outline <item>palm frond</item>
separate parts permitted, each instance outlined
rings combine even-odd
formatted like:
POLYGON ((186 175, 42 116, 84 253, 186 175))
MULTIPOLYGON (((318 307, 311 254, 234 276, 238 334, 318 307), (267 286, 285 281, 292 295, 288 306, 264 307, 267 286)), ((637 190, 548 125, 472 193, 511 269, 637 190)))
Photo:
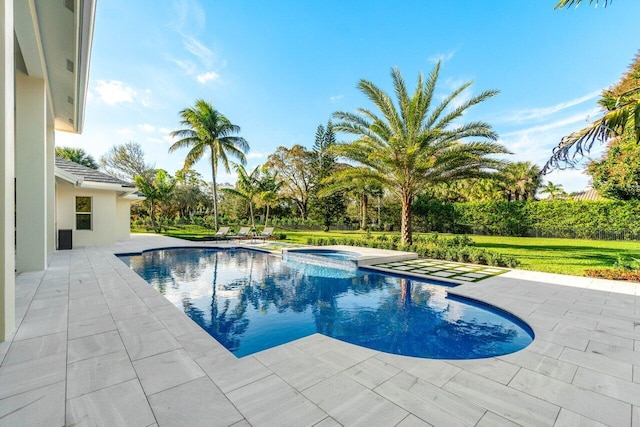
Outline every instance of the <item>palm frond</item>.
MULTIPOLYGON (((585 154, 589 152, 595 142, 605 142, 609 139, 620 135, 630 118, 639 114, 640 102, 636 101, 622 106, 606 113, 602 118, 592 123, 587 127, 562 138, 560 142, 553 150, 551 157, 544 166, 542 170, 543 175, 557 169, 573 168, 576 164, 585 154)), ((637 127, 638 120, 634 123, 637 127)))
MULTIPOLYGON (((554 6, 554 10, 559 9, 566 7, 570 7, 574 5, 578 6, 584 0, 559 0, 555 7, 554 6)), ((590 5, 595 3, 596 6, 600 4, 600 0, 589 0, 590 5)), ((609 6, 607 5, 613 1, 611 0, 601 0, 605 7, 609 6)))

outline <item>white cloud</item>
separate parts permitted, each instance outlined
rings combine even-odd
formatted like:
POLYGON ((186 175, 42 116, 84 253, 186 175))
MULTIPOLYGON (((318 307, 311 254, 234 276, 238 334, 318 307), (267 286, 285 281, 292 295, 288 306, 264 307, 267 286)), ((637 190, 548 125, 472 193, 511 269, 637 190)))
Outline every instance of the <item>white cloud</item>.
POLYGON ((151 142, 157 143, 161 143, 163 144, 167 142, 163 139, 154 137, 148 137, 147 136, 146 141, 151 142))
POLYGON ((115 80, 107 81, 98 79, 95 90, 99 95, 100 99, 107 104, 112 105, 125 102, 133 103, 136 92, 134 89, 123 82, 115 80))
POLYGON ((580 97, 548 107, 525 109, 516 111, 512 114, 506 117, 504 121, 518 123, 528 121, 532 121, 543 120, 549 116, 564 110, 581 104, 594 99, 600 96, 601 92, 599 89, 598 91, 594 91, 580 97))
POLYGON ((584 112, 578 113, 571 116, 543 125, 536 126, 503 134, 504 137, 525 134, 531 134, 548 132, 548 131, 564 127, 574 124, 582 122, 585 127, 588 124, 589 118, 597 115, 601 111, 600 108, 595 108, 584 112))
POLYGON ((251 151, 246 156, 247 159, 260 159, 265 157, 265 154, 261 152, 257 152, 251 151))
POLYGON ((428 61, 431 62, 435 63, 439 62, 444 63, 452 59, 457 51, 458 50, 454 50, 449 52, 443 53, 438 53, 427 58, 428 61))
POLYGON ((212 67, 213 63, 213 55, 212 51, 196 38, 192 36, 183 35, 183 44, 186 50, 196 57, 208 68, 212 67))
POLYGON ((138 125, 138 128, 143 131, 146 132, 154 132, 156 131, 156 127, 150 124, 145 124, 138 125))
POLYGON ((344 95, 342 94, 337 94, 339 95, 332 96, 329 98, 332 103, 334 103, 344 98, 344 95))
POLYGON ((210 81, 216 80, 220 78, 219 74, 216 73, 212 71, 211 71, 201 74, 196 77, 198 81, 202 84, 205 84, 210 81))
POLYGON ((116 132, 117 134, 127 136, 135 135, 137 133, 133 130, 128 128, 120 128, 122 129, 117 129, 116 132))

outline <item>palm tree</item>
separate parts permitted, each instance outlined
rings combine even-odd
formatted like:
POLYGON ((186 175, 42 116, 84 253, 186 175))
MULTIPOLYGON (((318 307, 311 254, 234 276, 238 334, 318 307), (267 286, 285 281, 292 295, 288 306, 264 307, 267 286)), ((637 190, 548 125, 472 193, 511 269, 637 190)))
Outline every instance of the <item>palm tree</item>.
POLYGON ((236 188, 225 188, 221 189, 224 193, 236 196, 246 201, 249 205, 251 222, 254 230, 255 228, 255 221, 253 207, 258 200, 262 191, 260 179, 260 166, 258 166, 249 174, 242 165, 235 164, 234 167, 237 173, 238 177, 236 184, 236 188))
POLYGON ((81 148, 67 147, 55 147, 55 155, 65 159, 85 166, 94 169, 98 169, 98 165, 93 157, 81 148))
MULTIPOLYGON (((576 6, 583 2, 581 1, 583 0, 559 0, 554 9, 558 9, 566 7, 569 7, 575 4, 576 6)), ((595 4, 596 6, 601 2, 598 0, 589 0, 589 4, 595 4)), ((603 0, 604 7, 606 7, 611 0, 603 0)))
POLYGON ((168 149, 170 153, 182 148, 191 148, 185 158, 184 169, 188 169, 208 152, 210 157, 212 172, 212 186, 215 229, 218 229, 217 175, 219 162, 221 162, 226 172, 230 172, 229 163, 229 156, 237 159, 242 165, 246 164, 245 153, 250 149, 246 139, 235 135, 240 132, 240 127, 231 123, 226 117, 213 108, 212 104, 200 99, 193 106, 180 111, 181 124, 188 128, 173 131, 170 136, 181 138, 168 149))
POLYGON ((634 60, 619 82, 609 89, 603 91, 602 97, 598 102, 603 109, 603 115, 583 129, 562 138, 559 144, 553 149, 552 156, 543 168, 543 175, 555 169, 560 169, 567 166, 571 167, 590 150, 596 141, 603 143, 621 136, 626 132, 636 143, 640 142, 640 54, 637 54, 634 60))
POLYGON ((429 186, 440 182, 485 175, 489 170, 498 168, 503 162, 487 156, 507 152, 506 148, 496 142, 497 136, 489 124, 479 121, 463 124, 458 121, 468 108, 496 95, 498 91, 485 91, 468 99, 461 99, 460 95, 473 83, 465 83, 448 95, 437 105, 432 105, 440 67, 438 62, 426 80, 419 74, 415 92, 410 97, 400 72, 396 67, 392 69, 391 76, 394 84, 397 106, 388 95, 370 81, 360 80, 358 87, 380 111, 381 116, 365 108, 358 109, 357 113, 337 112, 332 116, 338 121, 333 129, 358 137, 353 142, 336 145, 339 154, 355 162, 357 166, 338 172, 343 180, 357 178, 375 181, 398 197, 402 206, 401 234, 403 243, 412 244, 411 205, 415 196, 429 186), (480 140, 468 142, 462 141, 474 137, 480 140))
POLYGON ((156 203, 166 200, 171 194, 176 184, 174 180, 170 177, 169 177, 165 171, 160 169, 156 171, 155 177, 151 180, 146 176, 138 175, 134 176, 134 181, 138 189, 146 198, 146 202, 150 207, 149 212, 151 220, 152 226, 156 226, 155 220, 156 214, 156 203))
POLYGON ((507 165, 500 174, 507 196, 508 201, 525 201, 534 198, 537 191, 541 184, 540 172, 540 168, 536 165, 529 162, 516 162, 507 165))
POLYGON ((540 191, 541 194, 549 194, 548 200, 555 200, 556 198, 560 198, 566 195, 566 193, 562 187, 562 185, 557 185, 549 181, 540 191))
POLYGON ((260 192, 258 200, 256 202, 256 207, 265 207, 265 219, 264 226, 268 226, 269 213, 270 209, 280 198, 279 192, 283 186, 283 182, 279 180, 277 172, 271 173, 266 167, 262 167, 262 176, 260 180, 260 192))

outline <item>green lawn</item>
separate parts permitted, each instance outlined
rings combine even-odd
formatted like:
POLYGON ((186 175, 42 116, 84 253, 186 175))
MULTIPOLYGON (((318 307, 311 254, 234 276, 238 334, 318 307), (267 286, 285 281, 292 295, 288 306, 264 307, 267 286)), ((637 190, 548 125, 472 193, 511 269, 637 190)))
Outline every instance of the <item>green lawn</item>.
MULTIPOLYGON (((515 257, 521 262, 520 269, 575 275, 584 275, 585 269, 604 268, 609 268, 613 266, 619 255, 626 257, 640 258, 640 241, 609 241, 545 238, 504 237, 496 236, 479 236, 475 235, 471 238, 476 242, 477 246, 515 257)), ((347 237, 351 238, 364 237, 364 233, 359 231, 300 231, 280 230, 276 227, 276 233, 283 232, 287 237, 286 241, 293 243, 306 243, 307 237, 347 237)), ((194 226, 188 230, 182 229, 169 230, 166 234, 175 237, 200 237, 213 234, 211 231, 194 226)), ((373 236, 384 234, 390 235, 395 233, 372 232, 373 236)))
MULTIPOLYGON (((629 257, 640 258, 640 241, 611 241, 545 238, 487 236, 472 235, 472 239, 476 242, 477 246, 515 257, 521 264, 518 268, 530 270, 583 276, 585 269, 602 268, 608 268, 613 266, 619 255, 629 257)), ((327 233, 319 231, 287 231, 287 240, 296 243, 305 243, 307 236, 324 237, 353 237, 362 236, 363 232, 344 232, 334 231, 327 233)), ((378 234, 393 234, 391 233, 372 233, 374 236, 378 234)))

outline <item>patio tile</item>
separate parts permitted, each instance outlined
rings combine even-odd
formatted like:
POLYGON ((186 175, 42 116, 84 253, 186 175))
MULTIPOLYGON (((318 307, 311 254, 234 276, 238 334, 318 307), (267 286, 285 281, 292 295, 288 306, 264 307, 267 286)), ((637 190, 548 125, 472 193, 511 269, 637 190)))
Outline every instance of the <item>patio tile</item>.
POLYGON ((16 333, 14 340, 17 341, 40 336, 49 335, 54 333, 63 332, 67 329, 67 310, 56 307, 51 307, 47 308, 34 310, 28 310, 19 328, 16 333))
POLYGON ((92 426, 116 426, 129 427, 150 426, 156 422, 139 382, 135 379, 109 387, 71 399, 67 401, 67 425, 92 426))
POLYGON ((32 338, 20 341, 14 341, 8 351, 1 366, 4 366, 19 363, 23 363, 28 361, 66 352, 67 343, 66 332, 59 332, 59 333, 32 338))
POLYGON ((640 365, 640 352, 635 351, 623 348, 619 346, 609 345, 593 341, 588 344, 587 351, 600 355, 622 362, 628 362, 636 365, 640 365))
POLYGON ((73 398, 88 393, 135 378, 136 374, 130 361, 125 351, 119 351, 92 358, 83 360, 68 364, 67 373, 67 398, 73 398))
POLYGON ((16 395, 0 400, 0 427, 31 426, 29 427, 42 426, 61 426, 65 425, 65 383, 62 381, 48 386, 16 395))
POLYGON ((345 371, 346 375, 368 388, 372 389, 386 381, 400 372, 399 369, 375 358, 371 358, 360 363, 345 371))
POLYGON ((396 427, 430 427, 430 424, 429 424, 412 414, 409 414, 408 416, 404 418, 401 422, 396 425, 396 427))
POLYGON ((303 390, 335 374, 338 370, 316 358, 304 354, 296 357, 270 366, 271 370, 298 390, 303 390))
POLYGON ((0 395, 0 399, 47 386, 65 380, 66 368, 66 361, 64 352, 58 354, 24 362, 0 367, 0 395))
POLYGON ((401 373, 391 379, 375 389, 375 392, 404 408, 428 423, 435 426, 475 426, 484 414, 486 409, 474 405, 451 393, 406 373, 401 373))
POLYGON ((227 396, 245 417, 250 424, 262 426, 311 426, 326 418, 327 414, 275 375, 271 375, 228 393, 227 396))
POLYGON ((343 375, 338 375, 324 381, 306 390, 303 394, 342 425, 357 426, 357 425, 368 426, 375 424, 380 425, 395 425, 408 415, 408 412, 365 387, 359 383, 343 375))
POLYGON ((528 370, 522 368, 510 384, 513 388, 542 398, 559 406, 581 415, 612 426, 631 426, 631 405, 593 392, 528 370))
POLYGON ((163 329, 165 329, 163 325, 155 315, 149 314, 118 321, 116 322, 117 328, 122 336, 127 335, 139 335, 163 329))
POLYGON ((523 367, 550 377, 555 378, 568 383, 572 380, 578 368, 576 365, 560 361, 553 358, 529 351, 521 351, 510 355, 500 356, 500 358, 512 364, 523 367))
POLYGON ((137 335, 123 335, 122 340, 132 361, 176 349, 181 348, 181 345, 176 340, 171 333, 164 329, 154 331, 137 335))
POLYGON ((146 305, 141 302, 138 304, 132 304, 130 303, 126 305, 110 306, 110 310, 114 320, 118 321, 140 316, 148 315, 150 312, 146 305))
POLYGON ((244 418, 222 392, 207 377, 203 377, 155 394, 149 397, 151 408, 160 426, 171 426, 186 425, 195 427, 200 426, 228 426, 240 421, 244 418))
POLYGON ((541 426, 553 424, 559 411, 559 407, 546 401, 515 389, 498 383, 477 375, 462 371, 445 385, 444 389, 479 406, 487 409, 498 415, 518 424, 530 426, 541 426))
POLYGON ((640 384, 636 383, 584 368, 579 368, 572 382, 573 384, 609 397, 629 403, 633 405, 640 406, 640 384))
POLYGON ((515 365, 496 358, 486 358, 488 359, 466 360, 454 360, 447 362, 453 365, 465 370, 482 376, 495 381, 506 385, 513 378, 520 368, 515 365))
POLYGON ((575 413, 570 411, 563 408, 560 412, 555 424, 554 427, 573 427, 577 426, 584 427, 605 427, 606 425, 599 422, 575 413))
POLYGON ((475 427, 518 427, 521 425, 512 422, 489 411, 488 410, 475 427))
POLYGON ((608 357, 598 354, 590 352, 583 352, 567 348, 566 348, 558 359, 570 363, 624 379, 632 380, 632 364, 617 361, 608 357))
POLYGON ((147 396, 173 387, 206 375, 198 365, 184 350, 180 349, 138 360, 133 362, 134 367, 147 396))
POLYGON ((632 410, 632 426, 635 426, 633 427, 640 425, 640 406, 634 406, 632 410))
POLYGON ((433 384, 439 387, 443 386, 455 376, 463 370, 461 368, 440 360, 415 358, 394 355, 382 353, 374 357, 380 360, 404 371, 410 374, 433 384))
POLYGON ((197 359, 196 362, 225 394, 231 391, 273 374, 270 370, 253 357, 247 357, 238 359, 227 351, 226 353, 218 353, 197 359))
POLYGON ((106 314, 84 320, 75 322, 69 322, 68 329, 68 339, 73 339, 115 330, 117 329, 110 314, 106 314))
POLYGON ((342 427, 342 425, 336 421, 336 420, 331 417, 326 417, 321 421, 314 425, 314 427, 342 427))
POLYGON ((201 329, 201 330, 188 334, 176 337, 176 339, 193 359, 197 359, 219 351, 229 352, 211 336, 208 333, 201 329))
POLYGON ((48 298, 34 300, 31 302, 30 309, 32 310, 36 310, 45 308, 66 306, 68 302, 68 298, 65 296, 60 296, 56 297, 48 298))
POLYGON ((125 349, 119 334, 116 330, 74 339, 68 341, 68 351, 67 362, 72 363, 77 361, 123 350, 125 349))

